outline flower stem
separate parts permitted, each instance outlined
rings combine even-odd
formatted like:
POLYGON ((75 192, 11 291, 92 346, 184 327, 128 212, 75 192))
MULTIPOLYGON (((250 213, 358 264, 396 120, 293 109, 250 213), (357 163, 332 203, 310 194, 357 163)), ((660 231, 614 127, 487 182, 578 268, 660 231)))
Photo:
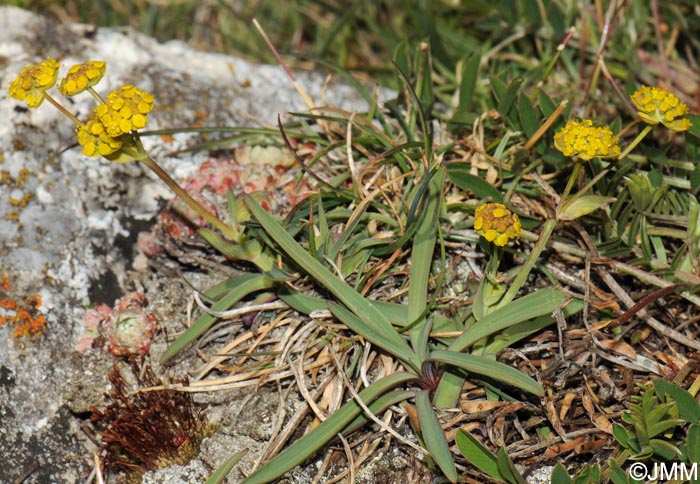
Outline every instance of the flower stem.
POLYGON ((564 191, 560 198, 559 206, 562 206, 566 199, 570 193, 577 178, 581 167, 581 161, 576 159, 573 169, 571 173, 564 191))
POLYGON ((105 102, 101 95, 91 87, 88 87, 87 90, 99 104, 105 104, 105 102))
POLYGON ((50 95, 47 93, 45 93, 45 99, 51 103, 55 107, 63 114, 73 121, 78 127, 83 124, 78 118, 69 111, 61 104, 57 101, 50 95))
POLYGON ((624 159, 642 140, 652 129, 654 127, 651 125, 646 125, 645 127, 638 135, 626 148, 618 157, 618 161, 624 159))
POLYGON ((225 235, 232 240, 236 240, 237 235, 234 230, 223 222, 217 217, 210 212, 199 202, 195 199, 186 191, 173 179, 150 157, 146 156, 138 160, 150 169, 182 200, 193 210, 225 235))
POLYGON ((557 223, 557 219, 548 219, 543 225, 542 230, 538 239, 529 256, 511 284, 506 293, 499 302, 495 309, 507 305, 514 299, 518 292, 526 281, 534 265, 547 244, 552 234, 557 223))

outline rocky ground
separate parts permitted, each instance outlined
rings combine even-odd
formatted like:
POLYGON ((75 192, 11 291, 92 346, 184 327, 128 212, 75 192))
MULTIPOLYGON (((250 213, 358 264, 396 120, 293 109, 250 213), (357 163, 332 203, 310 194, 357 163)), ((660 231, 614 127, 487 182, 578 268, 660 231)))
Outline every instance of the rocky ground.
MULTIPOLYGON (((304 104, 279 67, 255 65, 233 57, 194 51, 181 42, 160 43, 129 30, 99 29, 84 25, 67 25, 14 8, 1 7, 0 14, 0 240, 1 300, 8 302, 0 312, 7 322, 0 327, 0 463, 0 483, 61 483, 86 482, 93 466, 94 443, 90 439, 89 406, 104 407, 104 393, 110 390, 108 374, 118 358, 99 348, 80 353, 75 348, 85 331, 84 320, 88 308, 100 303, 112 305, 117 298, 133 291, 143 291, 160 326, 149 354, 158 374, 164 371, 155 363, 168 344, 167 336, 182 330, 187 321, 187 304, 193 292, 186 282, 204 290, 220 275, 172 263, 133 269, 137 233, 147 229, 170 195, 161 182, 137 164, 121 165, 83 156, 74 144, 73 124, 46 103, 33 111, 8 96, 8 87, 22 67, 50 56, 61 61, 62 68, 93 58, 107 61, 107 74, 98 89, 104 93, 124 83, 133 83, 155 95, 156 105, 148 129, 201 126, 275 125, 277 115, 304 109, 304 104), (28 337, 15 335, 25 323, 38 329, 45 319, 45 328, 28 337), (27 309, 30 320, 21 321, 18 307, 27 309)), ((280 402, 277 386, 265 386, 257 390, 247 389, 195 394, 195 400, 208 402, 208 417, 218 430, 203 442, 201 454, 187 465, 147 474, 144 483, 200 483, 226 458, 244 447, 251 450, 240 466, 249 470, 270 436, 280 402)), ((198 141, 197 134, 177 134, 170 137, 144 137, 147 149, 178 180, 193 175, 209 154, 202 152, 172 158, 164 155, 198 141)), ((333 84, 325 91, 325 74, 300 74, 300 81, 317 103, 349 107, 361 106, 352 88, 333 84)), ((393 482, 408 464, 403 452, 396 449, 380 452, 356 482, 393 482)), ((67 104, 72 112, 84 119, 94 105, 87 93, 67 104)), ((284 482, 312 482, 315 468, 313 463, 284 482)), ((288 413, 293 413, 303 400, 291 393, 283 403, 288 413)), ((169 370, 172 378, 183 376, 194 356, 169 370)), ((241 474, 234 470, 228 482, 240 482, 241 474)))

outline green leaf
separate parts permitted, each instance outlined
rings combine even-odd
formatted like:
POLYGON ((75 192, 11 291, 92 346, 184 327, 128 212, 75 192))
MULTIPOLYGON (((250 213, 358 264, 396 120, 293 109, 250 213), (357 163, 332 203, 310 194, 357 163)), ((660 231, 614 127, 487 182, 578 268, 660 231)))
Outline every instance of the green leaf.
POLYGON ((469 463, 485 473, 498 480, 505 482, 505 480, 501 474, 497 464, 497 460, 496 455, 490 452, 485 446, 469 433, 459 428, 456 435, 456 443, 462 454, 469 463))
MULTIPOLYGON (((430 279, 432 262, 437 238, 437 230, 439 223, 439 213, 441 205, 445 173, 444 168, 438 168, 436 173, 422 182, 429 184, 417 228, 412 247, 412 260, 409 277, 410 282, 408 296, 407 314, 409 322, 417 321, 419 318, 423 318, 427 307, 428 293, 428 286, 430 279)), ((430 328, 426 321, 422 321, 409 331, 412 347, 421 361, 425 359, 430 328)))
MULTIPOLYGON (((548 314, 519 323, 504 329, 502 333, 493 336, 483 347, 483 353, 493 355, 526 337, 554 323, 554 315, 548 314)), ((563 308, 563 313, 565 318, 571 317, 581 311, 584 305, 583 301, 573 300, 563 308)))
POLYGON ((448 175, 450 180, 461 189, 468 193, 473 193, 477 198, 484 199, 489 199, 495 202, 503 203, 503 197, 501 192, 482 178, 471 174, 469 165, 465 163, 456 163, 448 165, 448 175))
POLYGON ((430 359, 461 368, 471 373, 484 376, 493 380, 516 387, 533 394, 540 396, 544 395, 544 390, 540 384, 528 376, 506 364, 498 362, 486 357, 443 350, 434 350, 429 355, 430 359))
POLYGON ((572 484, 572 480, 568 472, 564 466, 560 462, 554 468, 552 472, 551 479, 551 484, 572 484))
POLYGON ((648 442, 655 454, 668 461, 677 460, 680 455, 680 450, 676 446, 669 442, 661 439, 652 439, 648 442))
MULTIPOLYGON (((314 454, 325 445, 347 426, 363 411, 357 401, 351 400, 337 411, 332 414, 316 428, 295 441, 266 464, 248 477, 242 484, 265 484, 281 477, 287 472, 303 462, 314 454)), ((398 372, 376 381, 359 393, 360 399, 366 404, 370 404, 379 397, 395 387, 415 379, 415 375, 405 372, 398 372)))
MULTIPOLYGON (((382 413, 388 408, 393 405, 415 398, 415 390, 395 390, 381 396, 370 404, 367 405, 368 407, 374 415, 378 415, 382 413)), ((343 435, 348 435, 368 423, 370 419, 368 415, 363 412, 359 415, 342 430, 343 435)))
MULTIPOLYGON (((220 312, 228 310, 239 301, 248 295, 262 290, 269 289, 275 286, 276 282, 272 279, 260 274, 248 274, 238 277, 232 278, 227 287, 230 291, 223 297, 211 306, 211 310, 215 312, 220 312)), ((179 337, 171 344, 161 357, 160 363, 165 364, 180 352, 191 344, 211 327, 211 326, 218 318, 208 313, 204 313, 179 337)))
POLYGON ((676 403, 678 407, 679 417, 687 422, 700 422, 700 404, 684 389, 670 382, 661 379, 657 379, 653 381, 656 392, 661 398, 668 394, 676 403))
POLYGON ((696 424, 693 424, 689 427, 686 441, 686 445, 685 458, 686 462, 691 463, 700 463, 700 425, 696 424))
POLYGON ((518 470, 515 467, 512 461, 506 452, 504 448, 499 448, 497 455, 497 464, 499 468, 499 472, 505 477, 506 481, 512 484, 525 484, 525 480, 518 470))
POLYGON ((444 432, 432 407, 429 390, 422 390, 416 393, 416 409, 418 418, 420 425, 422 438, 433 459, 444 474, 452 483, 457 482, 457 472, 444 432))
POLYGON ((225 256, 238 260, 248 261, 256 265, 261 271, 266 272, 270 271, 273 267, 274 263, 274 258, 270 255, 264 252, 261 243, 254 239, 243 240, 234 243, 226 241, 216 231, 204 228, 197 230, 197 233, 215 249, 225 256))
POLYGON ((402 349, 395 356, 399 357, 411 367, 416 373, 420 373, 421 363, 408 345, 398 334, 383 313, 345 282, 339 278, 302 248, 284 229, 281 225, 252 198, 248 196, 244 199, 254 217, 267 233, 297 265, 329 291, 364 323, 365 327, 370 328, 372 332, 381 336, 383 341, 390 342, 392 347, 402 349))
POLYGON ((522 87, 523 81, 521 78, 516 78, 511 81, 502 95, 499 100, 497 109, 499 113, 508 118, 517 129, 520 129, 519 123, 515 114, 511 112, 517 98, 518 93, 522 87))
POLYGON ((519 116, 522 128, 525 132, 529 139, 531 137, 536 133, 540 126, 540 122, 537 113, 527 95, 521 92, 518 102, 518 108, 519 116))
POLYGON ((478 78, 481 59, 481 55, 477 52, 472 55, 463 63, 461 75, 461 82, 459 88, 459 106, 458 110, 463 113, 469 113, 472 109, 475 88, 478 78))
POLYGON ((613 435, 619 444, 625 448, 631 448, 630 443, 630 437, 628 431, 622 426, 616 423, 614 423, 612 429, 613 435))
POLYGON ((449 345, 449 349, 453 351, 463 351, 481 339, 496 333, 516 324, 526 321, 530 319, 548 314, 561 307, 565 299, 563 293, 554 287, 540 290, 517 299, 485 316, 478 322, 469 328, 449 345))
POLYGON ((378 347, 383 349, 402 361, 411 363, 404 359, 406 355, 411 353, 409 347, 403 339, 395 332, 393 333, 397 338, 388 338, 379 332, 374 330, 373 326, 358 318, 355 314, 344 307, 336 303, 330 303, 328 307, 335 317, 350 328, 354 332, 378 347))
POLYGON ((248 449, 244 449, 228 458, 208 479, 205 484, 219 484, 224 481, 229 472, 236 466, 245 455, 248 451, 248 449))
POLYGON ((559 220, 567 221, 574 220, 604 207, 608 204, 616 201, 617 199, 613 197, 608 197, 596 195, 583 195, 583 196, 572 198, 564 202, 558 211, 557 216, 559 220))
POLYGON ((614 484, 630 484, 630 479, 625 471, 621 469, 619 465, 616 461, 611 459, 609 462, 610 471, 609 476, 613 483, 614 484))

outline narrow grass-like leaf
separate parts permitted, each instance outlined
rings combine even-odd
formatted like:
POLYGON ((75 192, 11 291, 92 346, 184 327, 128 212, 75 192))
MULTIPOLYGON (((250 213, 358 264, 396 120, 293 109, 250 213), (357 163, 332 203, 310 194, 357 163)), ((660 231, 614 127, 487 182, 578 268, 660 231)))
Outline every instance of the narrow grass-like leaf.
POLYGON ((499 471, 495 454, 491 452, 479 441, 469 433, 459 428, 456 435, 456 443, 462 454, 469 463, 483 472, 500 481, 505 482, 499 471))
POLYGON ((236 466, 245 455, 248 451, 248 449, 244 449, 229 457, 209 478, 205 484, 219 484, 224 481, 229 472, 236 466))
MULTIPOLYGON (((368 407, 374 415, 380 415, 391 406, 415 398, 415 391, 411 390, 394 390, 383 395, 372 403, 367 405, 368 407)), ((371 419, 363 412, 344 428, 342 432, 344 435, 348 435, 368 423, 371 419)))
POLYGON ((459 88, 459 111, 465 113, 471 111, 473 102, 475 89, 478 78, 481 59, 481 55, 477 51, 464 62, 461 74, 461 82, 459 88))
POLYGON ((385 341, 390 341, 392 346, 401 349, 398 356, 418 373, 420 370, 420 363, 415 354, 408 345, 396 332, 386 317, 366 299, 345 282, 339 278, 317 260, 312 257, 285 231, 283 227, 250 196, 246 196, 245 200, 254 217, 267 233, 294 262, 329 291, 361 320, 372 332, 382 336, 385 341))
MULTIPOLYGON (((363 411, 356 401, 352 400, 343 405, 339 410, 328 416, 326 420, 313 430, 297 440, 261 468, 248 477, 242 484, 265 484, 277 479, 313 455, 346 427, 363 411)), ((400 372, 385 377, 375 382, 359 393, 360 399, 368 405, 394 388, 415 379, 415 375, 405 372, 400 372)))
POLYGON ((462 351, 485 337, 496 333, 516 324, 526 321, 530 319, 548 314, 561 307, 565 299, 563 293, 555 288, 547 288, 532 293, 515 300, 509 304, 485 316, 477 323, 469 328, 450 345, 449 349, 453 351, 462 351))
POLYGON ((444 474, 452 483, 457 482, 457 471, 444 433, 430 401, 430 394, 429 390, 422 390, 416 393, 416 409, 421 431, 421 435, 424 442, 433 459, 444 474))
MULTIPOLYGON (((424 316, 427 304, 428 294, 428 286, 437 236, 437 230, 445 173, 445 169, 439 168, 434 176, 430 179, 430 183, 421 217, 418 221, 418 227, 414 236, 411 259, 411 266, 409 280, 410 284, 408 295, 408 320, 412 322, 424 316)), ((409 333, 413 348, 421 361, 425 359, 428 327, 426 323, 418 323, 409 333)))
POLYGON ((329 307, 334 316, 350 328, 351 330, 376 346, 386 351, 403 362, 411 365, 411 361, 406 360, 406 354, 414 356, 406 342, 394 331, 393 336, 382 334, 373 330, 373 327, 360 319, 355 314, 339 304, 334 303, 330 303, 329 307))
POLYGON ((430 353, 429 358, 434 361, 437 361, 463 369, 471 373, 487 377, 493 380, 510 385, 539 396, 543 395, 544 391, 541 385, 530 377, 506 364, 494 360, 486 357, 443 350, 435 350, 430 353))
POLYGON ((448 166, 448 175, 451 181, 465 191, 473 193, 477 197, 481 199, 489 199, 495 202, 503 203, 503 197, 500 191, 495 188, 482 178, 471 174, 469 165, 465 163, 455 163, 448 166))
MULTIPOLYGON (((226 311, 243 298, 248 295, 262 290, 272 288, 276 283, 274 280, 260 274, 247 274, 236 278, 229 285, 229 292, 217 302, 212 305, 211 310, 217 312, 226 311)), ((191 327, 186 330, 182 335, 175 340, 161 356, 160 363, 165 364, 180 352, 191 344, 212 326, 211 325, 219 318, 206 313, 200 316, 191 327)))
MULTIPOLYGON (((554 319, 552 314, 541 316, 513 325, 506 329, 500 334, 494 336, 493 340, 484 346, 483 350, 483 354, 496 354, 503 349, 553 323, 554 319)), ((569 317, 577 313, 582 310, 584 305, 582 301, 575 300, 567 304, 563 311, 565 317, 569 317)))
MULTIPOLYGON (((281 288, 277 294, 279 298, 288 304, 294 309, 304 314, 308 314, 313 311, 327 309, 330 301, 316 296, 312 296, 298 292, 290 292, 288 288, 281 288)), ((385 316, 393 325, 402 326, 406 324, 407 316, 407 309, 405 305, 382 301, 370 301, 378 310, 382 312, 385 316)))

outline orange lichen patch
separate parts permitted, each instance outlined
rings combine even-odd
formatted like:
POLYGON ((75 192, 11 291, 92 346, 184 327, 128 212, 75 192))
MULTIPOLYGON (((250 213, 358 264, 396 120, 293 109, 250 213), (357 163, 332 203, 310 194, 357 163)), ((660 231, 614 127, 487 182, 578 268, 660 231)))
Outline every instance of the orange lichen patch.
MULTIPOLYGON (((0 326, 9 323, 14 329, 13 336, 18 338, 23 336, 28 337, 41 334, 45 328, 46 324, 46 319, 40 310, 43 303, 41 297, 36 294, 27 296, 22 299, 17 299, 5 294, 0 299, 0 326)), ((5 293, 9 292, 11 288, 6 274, 2 274, 0 284, 0 286, 5 293)))

